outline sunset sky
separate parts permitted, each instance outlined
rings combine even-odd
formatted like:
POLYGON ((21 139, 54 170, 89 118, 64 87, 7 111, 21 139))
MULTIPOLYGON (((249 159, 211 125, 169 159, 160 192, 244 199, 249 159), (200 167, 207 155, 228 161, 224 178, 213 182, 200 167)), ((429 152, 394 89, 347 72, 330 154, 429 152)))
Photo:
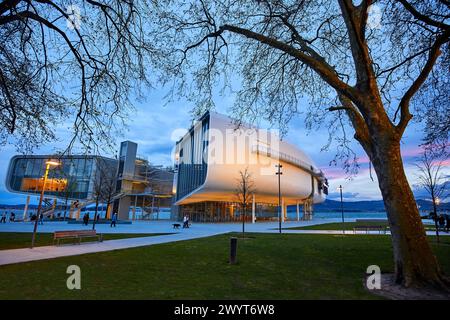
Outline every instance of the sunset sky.
MULTIPOLYGON (((171 155, 174 145, 177 129, 185 129, 190 127, 190 112, 193 106, 182 100, 166 105, 163 100, 164 92, 155 90, 150 92, 145 102, 135 105, 136 109, 128 121, 128 128, 123 130, 122 136, 117 138, 117 145, 124 140, 130 140, 138 143, 138 154, 145 157, 153 164, 172 165, 171 155)), ((329 135, 325 129, 311 132, 307 132, 303 121, 300 115, 291 121, 290 128, 285 140, 295 144, 307 153, 325 173, 330 183, 330 192, 329 199, 338 199, 337 187, 342 183, 345 201, 372 200, 381 200, 375 173, 372 170, 373 182, 370 177, 368 159, 359 145, 355 142, 353 147, 359 158, 360 170, 356 176, 350 177, 344 171, 341 166, 328 166, 334 155, 333 150, 321 152, 322 146, 326 144, 329 135)), ((422 128, 420 124, 412 123, 406 132, 403 140, 402 149, 406 172, 411 185, 415 185, 417 171, 414 164, 421 151, 420 146, 422 135, 422 128)), ((8 145, 0 148, 0 204, 17 204, 24 203, 25 196, 10 193, 6 191, 4 181, 10 158, 16 153, 14 145, 8 145)), ((65 147, 69 137, 67 124, 61 124, 57 130, 60 141, 48 144, 39 149, 35 150, 34 154, 45 154, 52 153, 65 147)), ((216 111, 226 114, 232 102, 231 98, 218 97, 216 101, 216 111)), ((429 198, 422 190, 418 189, 414 191, 418 198, 429 198)), ((450 177, 450 165, 448 160, 445 169, 445 174, 450 177)), ((102 155, 113 156, 112 153, 102 155)), ((31 200, 37 203, 37 198, 31 200)))

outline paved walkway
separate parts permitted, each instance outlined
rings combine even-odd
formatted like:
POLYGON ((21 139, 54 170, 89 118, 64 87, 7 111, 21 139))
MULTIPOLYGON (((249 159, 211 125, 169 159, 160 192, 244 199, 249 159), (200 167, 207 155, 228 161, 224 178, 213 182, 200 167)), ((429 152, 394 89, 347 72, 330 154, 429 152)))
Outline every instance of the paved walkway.
MULTIPOLYGON (((242 225, 239 223, 195 223, 188 229, 173 230, 172 225, 173 221, 152 221, 150 222, 135 222, 130 225, 118 225, 117 228, 110 228, 109 225, 98 225, 96 229, 100 233, 162 233, 177 232, 173 234, 157 236, 110 240, 99 243, 97 242, 78 245, 46 246, 41 247, 5 250, 0 250, 0 265, 10 264, 68 256, 138 247, 201 238, 232 232, 238 232, 242 230, 242 225)), ((63 222, 49 222, 39 227, 39 232, 52 232, 56 230, 80 230, 88 228, 81 225, 69 225, 63 222)), ((278 223, 274 222, 266 223, 246 224, 246 232, 278 233, 278 223)), ((32 225, 29 223, 9 223, 0 225, 0 232, 32 232, 32 225)), ((283 230, 282 233, 295 234, 342 234, 342 231, 336 230, 283 230)), ((338 222, 331 219, 322 220, 318 219, 312 221, 290 222, 283 223, 283 228, 287 228, 333 222, 338 222)), ((346 231, 345 234, 354 234, 353 231, 346 231)), ((376 232, 370 232, 370 234, 380 234, 376 232)), ((427 232, 430 236, 435 232, 427 232)))

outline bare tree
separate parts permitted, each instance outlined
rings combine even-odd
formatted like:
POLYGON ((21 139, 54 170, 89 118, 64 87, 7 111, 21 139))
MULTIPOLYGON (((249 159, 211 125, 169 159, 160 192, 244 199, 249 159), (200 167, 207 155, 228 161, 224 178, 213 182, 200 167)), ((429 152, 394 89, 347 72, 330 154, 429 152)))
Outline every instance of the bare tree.
POLYGON ((145 41, 143 24, 149 11, 148 2, 137 0, 117 0, 107 1, 85 0, 3 0, 0 4, 0 145, 12 140, 20 151, 29 151, 44 142, 55 139, 54 124, 69 120, 68 124, 72 123, 72 138, 69 148, 77 140, 88 148, 96 147, 99 139, 102 146, 111 147, 111 133, 116 131, 116 125, 123 124, 124 118, 131 107, 130 94, 134 93, 139 94, 140 84, 148 84, 147 67, 151 61, 147 57, 152 51, 149 43, 145 41))
POLYGON ((254 181, 251 178, 251 174, 247 168, 243 171, 239 171, 240 176, 237 182, 235 193, 237 201, 239 204, 241 209, 242 225, 242 237, 245 238, 245 224, 247 209, 249 205, 252 201, 252 197, 255 191, 254 181))
POLYGON ((95 211, 93 223, 93 230, 95 227, 98 215, 98 207, 100 203, 107 203, 107 210, 115 193, 116 181, 116 167, 110 163, 107 159, 98 157, 96 161, 95 177, 94 181, 93 190, 93 197, 95 201, 95 211))
POLYGON ((106 215, 108 211, 113 202, 114 197, 117 193, 116 188, 116 174, 115 170, 112 170, 107 173, 103 187, 103 201, 106 205, 106 215))
POLYGON ((439 241, 438 218, 437 209, 440 200, 444 195, 446 191, 446 187, 448 183, 446 176, 441 172, 442 166, 442 161, 425 151, 422 155, 420 162, 416 164, 418 171, 418 187, 424 188, 428 192, 431 197, 433 208, 433 219, 435 223, 436 233, 438 243, 439 241))
POLYGON ((64 213, 63 220, 65 221, 67 213, 68 201, 71 198, 73 198, 73 193, 76 191, 77 187, 77 182, 75 177, 73 176, 68 176, 65 178, 66 182, 66 183, 65 187, 63 191, 63 196, 65 204, 64 207, 64 213))
MULTIPOLYGON (((325 126, 338 148, 337 160, 341 160, 348 171, 353 169, 356 156, 351 147, 350 131, 367 154, 375 169, 391 227, 396 281, 405 286, 430 285, 448 288, 448 279, 444 277, 428 242, 410 186, 405 175, 399 144, 414 112, 419 115, 416 121, 425 120, 430 110, 437 110, 442 117, 448 119, 448 105, 449 25, 449 1, 361 0, 356 4, 350 0, 317 0, 313 1, 265 0, 250 1, 228 0, 200 0, 181 4, 176 1, 159 2, 155 9, 156 19, 152 20, 149 29, 155 44, 163 53, 159 64, 167 76, 163 79, 173 87, 172 93, 187 96, 197 103, 196 113, 214 107, 214 93, 235 94, 236 99, 232 111, 237 118, 249 121, 263 118, 278 126, 284 133, 290 119, 299 112, 298 107, 305 104, 307 126, 311 128, 325 126)), ((448 127, 429 136, 431 140, 442 139, 448 134, 448 127)))

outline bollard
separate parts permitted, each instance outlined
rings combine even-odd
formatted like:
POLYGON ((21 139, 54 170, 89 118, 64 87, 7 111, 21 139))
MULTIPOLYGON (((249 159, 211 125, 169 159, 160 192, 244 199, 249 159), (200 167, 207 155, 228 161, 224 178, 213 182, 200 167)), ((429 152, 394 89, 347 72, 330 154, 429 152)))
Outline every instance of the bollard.
POLYGON ((232 237, 231 239, 230 237, 230 254, 229 263, 232 264, 236 264, 237 260, 237 239, 236 237, 232 237))

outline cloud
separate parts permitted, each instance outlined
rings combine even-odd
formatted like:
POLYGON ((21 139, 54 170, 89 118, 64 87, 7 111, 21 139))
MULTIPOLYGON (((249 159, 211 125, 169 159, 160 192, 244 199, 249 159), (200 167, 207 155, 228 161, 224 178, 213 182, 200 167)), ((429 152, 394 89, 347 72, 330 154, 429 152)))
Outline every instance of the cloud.
MULTIPOLYGON (((172 165, 171 153, 175 144, 173 136, 180 134, 182 128, 188 129, 191 125, 191 114, 192 104, 186 100, 182 100, 167 104, 163 104, 164 90, 155 90, 147 95, 146 101, 137 102, 135 111, 131 113, 127 124, 127 128, 122 130, 122 134, 116 138, 117 150, 121 140, 129 140, 138 143, 138 154, 156 165, 172 165)), ((298 115, 293 118, 289 126, 289 130, 285 140, 297 146, 312 158, 318 167, 322 169, 329 180, 330 188, 330 198, 336 197, 336 189, 339 185, 343 186, 346 200, 352 201, 363 200, 379 200, 381 197, 375 172, 371 170, 375 181, 370 180, 368 158, 359 144, 352 140, 351 146, 357 156, 360 167, 359 173, 350 179, 347 173, 339 166, 329 166, 330 161, 334 158, 335 154, 334 150, 320 151, 328 140, 328 131, 323 125, 321 130, 307 131, 304 122, 304 115, 298 115)), ((422 125, 413 122, 407 129, 401 147, 406 173, 411 184, 416 183, 417 168, 413 165, 422 150, 417 146, 421 143, 422 125)), ((24 203, 25 196, 7 193, 4 186, 4 182, 9 160, 15 153, 14 145, 8 145, 0 148, 0 203, 12 203, 16 201, 24 203)), ((58 125, 57 130, 59 141, 47 144, 36 150, 35 154, 45 154, 52 153, 56 150, 64 148, 70 133, 70 122, 66 121, 58 125)), ((217 96, 217 111, 224 113, 232 106, 233 96, 217 96)), ((450 174, 450 161, 448 158, 445 162, 445 174, 450 174)), ((114 157, 116 155, 112 152, 106 156, 114 157)), ((268 123, 262 122, 264 127, 268 123)))

